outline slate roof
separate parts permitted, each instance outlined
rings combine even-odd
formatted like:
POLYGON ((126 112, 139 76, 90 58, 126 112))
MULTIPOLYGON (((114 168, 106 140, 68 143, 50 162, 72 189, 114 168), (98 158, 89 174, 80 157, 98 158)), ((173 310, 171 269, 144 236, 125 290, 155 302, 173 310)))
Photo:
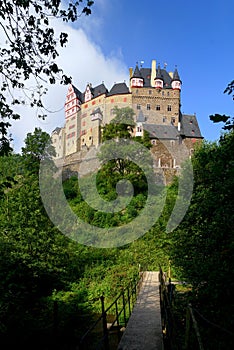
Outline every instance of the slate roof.
POLYGON ((56 127, 52 132, 52 134, 59 134, 59 132, 60 132, 62 128, 60 127, 56 127))
POLYGON ((98 96, 103 94, 107 94, 108 92, 108 91, 104 84, 103 83, 93 88, 93 91, 92 91, 94 98, 98 96))
POLYGON ((173 81, 178 80, 180 81, 180 77, 177 69, 176 67, 173 75, 173 79, 171 80, 175 80, 173 81))
POLYGON ((181 136, 195 138, 203 138, 201 134, 199 126, 197 120, 196 115, 192 115, 182 114, 181 117, 181 130, 180 132, 181 136))
POLYGON ((177 140, 179 135, 178 129, 175 126, 171 125, 164 125, 148 124, 144 124, 144 130, 148 131, 150 138, 163 139, 177 140))
MULTIPOLYGON (((160 67, 160 73, 157 68, 156 71, 156 75, 159 73, 164 82, 164 88, 171 88, 171 85, 172 79, 169 74, 165 69, 161 69, 160 67)), ((142 77, 144 80, 144 87, 151 87, 151 68, 141 68, 140 71, 140 73, 142 77)))
POLYGON ((156 71, 156 79, 160 79, 164 80, 163 77, 162 71, 161 70, 160 65, 158 65, 158 69, 156 71))
POLYGON ((142 78, 141 72, 140 71, 138 65, 136 65, 132 78, 142 78))
POLYGON ((82 103, 83 101, 83 95, 73 84, 72 86, 77 97, 82 103))
POLYGON ((102 114, 102 112, 99 106, 98 108, 97 108, 90 114, 91 116, 97 114, 102 114))
POLYGON ((106 95, 109 96, 121 94, 125 94, 130 93, 129 90, 129 89, 126 84, 127 83, 115 83, 108 94, 106 95))
POLYGON ((144 123, 146 119, 142 111, 143 110, 140 110, 138 115, 136 119, 136 122, 140 122, 144 123))

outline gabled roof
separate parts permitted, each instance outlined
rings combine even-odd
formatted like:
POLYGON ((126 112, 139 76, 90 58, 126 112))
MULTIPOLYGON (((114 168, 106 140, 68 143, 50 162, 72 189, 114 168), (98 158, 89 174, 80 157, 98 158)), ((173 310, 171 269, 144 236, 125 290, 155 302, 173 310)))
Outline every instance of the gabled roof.
POLYGON ((164 125, 148 124, 144 124, 144 130, 146 130, 149 134, 150 138, 161 139, 167 139, 174 140, 178 139, 179 134, 178 130, 175 126, 171 125, 164 125))
POLYGON ((197 120, 196 115, 192 115, 182 114, 181 117, 181 129, 180 134, 185 137, 198 138, 203 138, 201 134, 199 126, 197 120))
POLYGON ((121 94, 126 94, 130 93, 128 88, 125 82, 123 83, 115 83, 108 94, 106 95, 109 96, 121 94))

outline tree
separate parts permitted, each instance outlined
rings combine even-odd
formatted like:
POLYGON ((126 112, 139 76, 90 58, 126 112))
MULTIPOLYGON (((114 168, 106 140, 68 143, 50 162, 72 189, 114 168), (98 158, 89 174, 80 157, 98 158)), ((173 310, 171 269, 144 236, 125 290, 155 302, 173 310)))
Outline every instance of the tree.
MULTIPOLYGON (((217 114, 213 115, 210 115, 210 120, 211 120, 215 123, 221 122, 225 123, 223 127, 224 130, 230 130, 234 129, 234 117, 228 116, 226 115, 217 114)), ((224 91, 224 93, 228 93, 230 96, 232 93, 232 98, 234 101, 234 79, 233 81, 229 83, 227 87, 224 91)))
MULTIPOLYGON (((234 184, 233 186, 234 168, 234 129, 221 137, 219 143, 204 143, 195 153, 192 159, 194 175, 194 191, 189 209, 183 221, 180 225, 172 234, 173 243, 171 247, 171 258, 178 271, 181 271, 181 278, 190 282, 193 286, 193 290, 196 297, 194 302, 197 306, 208 319, 216 319, 218 324, 229 330, 233 328, 233 320, 229 317, 234 313, 231 309, 233 299, 232 292, 234 287, 233 268, 233 263, 232 258, 234 253, 233 224, 234 217, 233 210, 234 205, 233 200, 234 184)), ((230 348, 224 346, 218 348, 230 348)))
POLYGON ((4 44, 0 49, 0 73, 1 77, 0 100, 0 113, 2 121, 0 124, 0 145, 4 144, 4 150, 10 149, 10 143, 7 139, 6 135, 10 124, 6 119, 20 119, 19 114, 14 111, 14 105, 26 104, 28 96, 30 106, 33 107, 43 108, 42 96, 46 93, 46 89, 42 86, 46 82, 53 84, 58 80, 63 84, 70 84, 71 78, 67 77, 57 65, 56 60, 59 54, 57 50, 58 46, 64 47, 68 40, 68 33, 61 32, 57 38, 55 32, 51 23, 53 19, 59 18, 64 22, 73 22, 77 20, 82 13, 89 15, 93 1, 85 0, 86 5, 82 6, 83 0, 74 1, 70 0, 65 3, 60 0, 52 0, 54 1, 42 0, 38 1, 32 0, 0 0, 0 32, 2 40, 4 44), (24 98, 20 98, 14 95, 15 90, 24 90, 24 98), (34 87, 26 90, 26 82, 30 80, 30 86, 33 79, 35 83, 34 87))
POLYGON ((38 174, 41 160, 45 160, 52 161, 52 157, 56 155, 55 149, 51 141, 50 135, 39 128, 35 128, 34 133, 28 133, 25 142, 25 147, 22 148, 22 153, 26 167, 29 171, 38 174))
POLYGON ((115 188, 116 183, 123 178, 130 180, 134 187, 136 193, 147 190, 147 184, 146 175, 140 166, 148 166, 150 171, 153 165, 150 153, 145 151, 151 147, 149 139, 145 133, 143 138, 134 137, 133 134, 135 123, 133 119, 134 112, 130 107, 121 108, 115 107, 114 112, 115 116, 110 123, 104 126, 102 130, 102 140, 104 143, 101 147, 99 155, 99 158, 103 164, 102 169, 99 173, 100 186, 103 181, 107 180, 107 191, 109 191, 110 187, 115 188), (112 173, 111 177, 105 176, 112 173), (107 142, 112 140, 114 142, 107 142), (142 149, 140 146, 142 143, 142 149))

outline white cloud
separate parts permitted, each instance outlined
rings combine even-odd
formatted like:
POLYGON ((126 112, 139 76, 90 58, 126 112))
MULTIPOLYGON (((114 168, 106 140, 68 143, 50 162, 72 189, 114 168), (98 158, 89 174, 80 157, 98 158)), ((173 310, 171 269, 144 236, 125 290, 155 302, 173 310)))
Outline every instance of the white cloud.
MULTIPOLYGON (((107 88, 110 89, 114 82, 120 82, 128 79, 128 70, 119 51, 118 55, 112 54, 107 58, 103 53, 100 47, 88 38, 83 29, 75 29, 63 24, 56 24, 55 29, 59 32, 61 31, 69 33, 69 42, 66 48, 60 50, 60 54, 58 62, 66 74, 72 76, 73 83, 80 91, 84 91, 87 83, 91 82, 94 86, 104 82, 107 88)), ((12 122, 11 130, 15 152, 20 152, 21 148, 24 144, 24 140, 28 132, 33 132, 36 126, 50 133, 56 126, 63 126, 64 122, 64 113, 63 109, 67 88, 59 84, 54 86, 49 86, 48 94, 44 98, 45 104, 48 110, 57 112, 47 114, 48 116, 45 121, 39 119, 37 115, 37 111, 28 107, 20 107, 19 111, 22 116, 20 120, 12 122)))

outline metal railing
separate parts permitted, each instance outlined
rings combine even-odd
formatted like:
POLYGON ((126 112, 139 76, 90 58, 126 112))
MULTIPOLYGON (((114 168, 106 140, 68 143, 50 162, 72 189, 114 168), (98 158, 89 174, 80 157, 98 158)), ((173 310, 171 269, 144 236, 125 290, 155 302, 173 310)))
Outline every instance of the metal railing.
POLYGON ((102 313, 86 332, 82 336, 79 343, 78 348, 80 350, 90 349, 95 350, 101 349, 106 350, 110 350, 110 337, 114 332, 117 337, 117 342, 119 342, 121 337, 121 328, 126 326, 128 320, 130 316, 136 300, 144 278, 144 272, 140 272, 138 280, 133 283, 131 283, 125 288, 122 291, 116 299, 112 303, 109 307, 105 308, 105 298, 103 294, 100 298, 102 313))

